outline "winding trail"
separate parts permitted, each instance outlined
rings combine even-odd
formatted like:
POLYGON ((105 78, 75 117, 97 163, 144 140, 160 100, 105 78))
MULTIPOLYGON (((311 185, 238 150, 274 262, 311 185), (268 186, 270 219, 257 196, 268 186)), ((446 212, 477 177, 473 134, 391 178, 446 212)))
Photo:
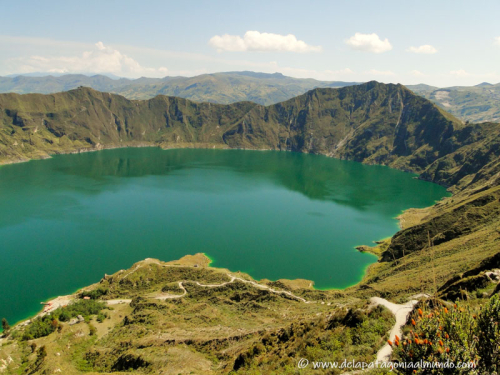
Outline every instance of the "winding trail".
MULTIPOLYGON (((381 305, 390 310, 395 317, 396 322, 390 332, 389 340, 394 341, 396 335, 401 338, 402 334, 402 327, 405 325, 410 314, 413 310, 418 301, 417 299, 413 299, 405 304, 396 304, 379 297, 371 297, 371 302, 376 305, 381 305)), ((385 362, 389 361, 393 348, 387 343, 377 352, 377 356, 376 360, 379 362, 385 362)), ((422 294, 411 297, 413 298, 429 297, 426 295, 422 294)))
MULTIPOLYGON (((299 301, 307 304, 312 303, 316 303, 316 301, 308 301, 301 297, 297 296, 292 293, 288 291, 281 290, 277 290, 265 285, 259 284, 253 281, 246 280, 229 274, 226 275, 230 277, 230 281, 225 282, 220 284, 202 284, 198 282, 193 282, 197 285, 201 287, 213 288, 220 287, 239 281, 245 283, 250 284, 254 287, 269 291, 276 294, 283 294, 295 299, 299 301)), ((182 281, 178 283, 179 288, 183 290, 183 294, 175 295, 165 295, 163 294, 155 296, 154 298, 162 300, 168 299, 179 298, 184 297, 187 293, 182 281)))
MULTIPOLYGON (((395 317, 396 322, 390 332, 389 340, 394 341, 396 335, 402 337, 402 327, 406 324, 409 314, 413 311, 414 307, 418 302, 417 298, 425 297, 429 295, 421 294, 411 297, 414 298, 405 304, 396 304, 379 297, 373 297, 369 300, 375 305, 381 305, 389 309, 395 317)), ((315 303, 319 303, 316 301, 309 301, 304 298, 298 296, 289 291, 283 290, 277 290, 265 285, 260 284, 254 281, 247 280, 228 274, 227 275, 231 280, 220 284, 202 284, 198 282, 193 282, 200 287, 213 288, 221 287, 238 281, 243 283, 252 285, 253 287, 268 291, 275 294, 284 295, 306 304, 315 303)), ((160 300, 183 298, 188 293, 183 283, 187 281, 179 281, 178 286, 184 293, 175 295, 162 293, 152 296, 154 298, 160 300)), ((50 307, 40 314, 47 314, 64 303, 65 305, 72 300, 75 296, 63 296, 51 301, 50 307)), ((392 353, 392 348, 387 342, 377 353, 376 361, 381 362, 388 362, 392 353)), ((125 303, 130 303, 132 299, 114 299, 105 301, 109 305, 115 305, 125 303)), ((137 267, 123 277, 128 277, 131 273, 136 272, 137 267)))

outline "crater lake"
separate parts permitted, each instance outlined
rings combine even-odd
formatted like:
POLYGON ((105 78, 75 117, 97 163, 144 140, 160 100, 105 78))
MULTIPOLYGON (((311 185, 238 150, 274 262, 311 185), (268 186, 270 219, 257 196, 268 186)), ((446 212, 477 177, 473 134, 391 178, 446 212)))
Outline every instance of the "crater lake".
POLYGON ((415 179, 415 175, 380 166, 372 166, 315 155, 274 151, 136 148, 127 148, 69 155, 57 155, 50 159, 0 166, 0 315, 13 323, 40 311, 40 302, 59 295, 71 294, 79 288, 99 281, 106 274, 111 274, 148 257, 166 261, 177 259, 187 254, 204 253, 214 261, 211 265, 246 272, 256 279, 302 278, 314 281, 316 288, 345 288, 360 281, 367 267, 377 260, 376 256, 354 250, 357 245, 373 245, 373 241, 392 236, 398 229, 397 215, 407 208, 429 206, 447 194, 444 187, 415 179))

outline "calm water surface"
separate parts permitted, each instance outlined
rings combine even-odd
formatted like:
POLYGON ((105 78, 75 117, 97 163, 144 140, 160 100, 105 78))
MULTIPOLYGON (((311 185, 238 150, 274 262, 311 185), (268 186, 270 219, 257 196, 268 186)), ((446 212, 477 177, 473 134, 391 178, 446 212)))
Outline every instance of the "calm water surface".
POLYGON ((398 230, 396 217, 405 208, 428 206, 445 195, 445 189, 437 185, 414 179, 412 175, 380 166, 370 166, 320 156, 285 152, 199 149, 165 150, 153 148, 109 150, 84 154, 56 156, 52 159, 0 167, 0 317, 6 317, 11 323, 37 312, 42 301, 54 296, 72 293, 78 288, 96 282, 106 273, 111 274, 147 257, 168 261, 203 251, 215 261, 212 265, 247 272, 256 279, 301 278, 314 280, 316 288, 343 288, 358 282, 367 266, 377 259, 372 255, 359 253, 354 247, 390 236, 398 230))

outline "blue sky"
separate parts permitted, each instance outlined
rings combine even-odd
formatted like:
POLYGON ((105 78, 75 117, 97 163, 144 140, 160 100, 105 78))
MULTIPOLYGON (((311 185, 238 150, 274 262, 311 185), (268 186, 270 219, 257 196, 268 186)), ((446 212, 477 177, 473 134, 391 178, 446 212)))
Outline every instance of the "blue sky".
POLYGON ((161 77, 168 75, 192 75, 224 71, 246 70, 281 73, 296 77, 308 77, 325 80, 398 82, 412 84, 421 82, 439 86, 471 85, 486 81, 494 83, 500 82, 500 1, 494 1, 292 1, 89 1, 85 2, 49 1, 3 1, 0 21, 0 75, 35 72, 108 73, 133 78, 142 76, 161 77))

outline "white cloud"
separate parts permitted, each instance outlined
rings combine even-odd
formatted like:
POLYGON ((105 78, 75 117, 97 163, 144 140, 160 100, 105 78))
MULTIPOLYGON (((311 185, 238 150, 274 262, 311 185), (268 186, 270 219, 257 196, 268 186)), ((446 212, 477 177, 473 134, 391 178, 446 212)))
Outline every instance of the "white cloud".
POLYGON ((425 74, 420 71, 416 70, 413 70, 409 73, 412 75, 418 77, 424 77, 427 75, 425 74))
POLYGON ((382 71, 374 69, 372 69, 370 70, 365 72, 364 74, 368 75, 385 76, 393 76, 396 74, 393 72, 388 70, 386 71, 382 71))
POLYGON ((471 74, 462 69, 460 69, 458 70, 450 71, 450 74, 454 76, 461 77, 467 77, 471 75, 471 74))
POLYGON ((92 50, 83 52, 80 56, 56 56, 46 57, 37 55, 33 55, 28 57, 20 57, 13 60, 18 65, 18 73, 42 72, 59 73, 111 73, 119 76, 132 77, 136 77, 141 75, 156 76, 166 76, 168 71, 167 67, 161 67, 157 69, 144 67, 140 65, 137 61, 115 49, 106 46, 101 42, 97 42, 92 50))
POLYGON ((496 37, 493 39, 496 41, 493 43, 500 46, 500 36, 496 37))
POLYGON ((263 51, 296 52, 300 53, 311 52, 320 52, 323 48, 320 46, 313 46, 309 45, 303 41, 297 39, 293 34, 284 35, 254 31, 248 31, 242 36, 225 34, 221 36, 217 35, 213 37, 209 40, 209 44, 220 52, 221 51, 263 51))
POLYGON ((382 53, 391 50, 392 46, 387 38, 382 41, 376 33, 369 34, 355 33, 355 35, 346 40, 345 43, 349 45, 353 49, 367 52, 378 53, 382 53))
POLYGON ((422 45, 418 47, 411 46, 406 50, 409 52, 420 54, 434 54, 438 52, 436 48, 431 45, 422 45))

